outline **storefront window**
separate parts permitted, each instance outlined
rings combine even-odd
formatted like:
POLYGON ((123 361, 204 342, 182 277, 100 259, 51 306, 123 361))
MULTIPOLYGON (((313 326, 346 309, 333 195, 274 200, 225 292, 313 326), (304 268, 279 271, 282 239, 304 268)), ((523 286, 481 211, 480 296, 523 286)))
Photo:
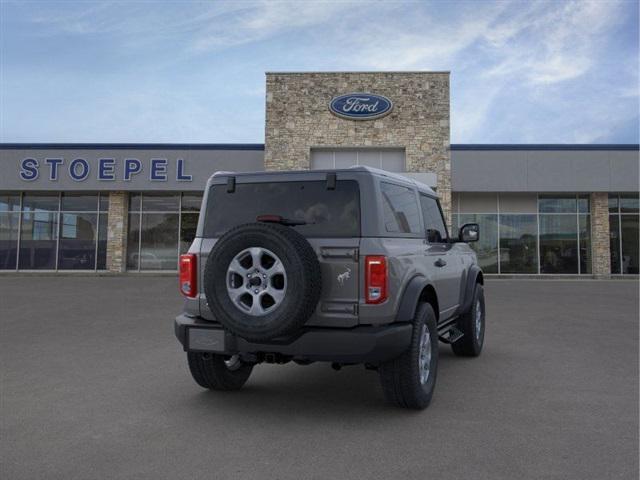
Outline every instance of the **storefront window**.
POLYGON ((620 229, 619 214, 609 216, 610 240, 610 266, 612 274, 621 274, 621 263, 620 250, 621 246, 620 237, 620 229))
POLYGON ((589 214, 590 212, 590 202, 589 195, 578 195, 577 200, 578 198, 578 213, 589 214))
POLYGON ((100 212, 100 195, 96 194, 74 193, 62 193, 58 255, 58 269, 67 270, 83 270, 104 269, 106 261, 106 244, 107 212, 100 212), (98 241, 99 237, 103 238, 102 242, 98 241), (97 261, 100 256, 102 261, 97 261))
POLYGON ((19 269, 56 269, 58 226, 59 194, 38 194, 32 193, 23 195, 19 257, 19 269))
POLYGON ((591 272, 590 208, 589 195, 563 195, 559 196, 551 195, 540 195, 538 200, 539 216, 539 251, 540 273, 549 274, 587 274, 591 272))
POLYGON ((620 207, 620 214, 632 213, 639 214, 639 198, 637 194, 622 194, 619 199, 620 207))
POLYGON ((90 194, 62 193, 61 208, 64 211, 72 211, 74 212, 89 211, 98 212, 98 194, 90 194))
POLYGON ((591 232, 590 215, 585 215, 581 214, 579 217, 579 249, 580 271, 581 274, 589 274, 592 272, 591 268, 592 264, 591 255, 591 232))
POLYGON ((512 214, 500 214, 500 273, 538 273, 537 234, 537 220, 536 215, 524 214, 520 215, 512 214))
POLYGON ((140 270, 172 270, 177 268, 178 254, 178 221, 179 217, 178 213, 143 213, 142 220, 140 258, 140 270))
POLYGON ((168 194, 135 193, 130 196, 129 228, 127 246, 127 269, 132 270, 173 270, 177 269, 178 255, 187 251, 195 235, 202 195, 198 193, 168 194))
POLYGON ((202 194, 198 193, 183 193, 181 201, 180 234, 180 253, 186 253, 195 238, 196 232, 202 200, 202 194))
POLYGON ((548 196, 540 195, 538 204, 540 213, 576 213, 577 209, 577 199, 575 195, 569 196, 548 196))
POLYGON ((93 213, 82 213, 76 212, 70 213, 62 212, 61 217, 60 239, 59 243, 58 266, 59 269, 94 269, 96 260, 97 218, 97 214, 93 213))
POLYGON ((180 253, 186 253, 188 250, 195 237, 199 214, 197 213, 185 213, 183 212, 181 216, 180 241, 180 253))
MULTIPOLYGON (((490 266, 486 273, 525 274, 588 274, 592 273, 590 199, 589 194, 540 195, 529 193, 472 194, 454 193, 452 200, 454 207, 453 224, 456 228, 464 222, 476 221, 481 224, 480 243, 476 248, 480 262, 480 251, 486 257, 482 260, 490 266), (499 239, 499 247, 495 253, 486 245, 482 245, 483 239, 492 246, 495 234, 499 239), (491 259, 498 258, 497 270, 487 258, 491 252, 491 259), (495 216, 489 213, 496 210, 495 216), (472 210, 478 208, 479 213, 472 210)), ((618 205, 611 199, 610 206, 618 205)))
POLYGON ((22 205, 22 209, 24 212, 39 211, 49 211, 58 212, 60 200, 58 193, 51 194, 47 193, 25 193, 23 196, 22 205))
POLYGON ((179 194, 165 194, 145 193, 142 197, 142 212, 178 212, 179 208, 180 196, 179 194))
POLYGON ((571 215, 540 215, 540 269, 541 273, 570 274, 574 274, 578 273, 578 246, 576 216, 571 215))
MULTIPOLYGON (((98 250, 96 264, 96 270, 102 270, 106 269, 107 248, 108 228, 108 212, 104 211, 100 211, 99 216, 98 239, 98 250)), ((105 196, 101 195, 101 200, 105 196)))
POLYGON ((639 274, 639 219, 638 215, 627 215, 623 214, 621 217, 621 228, 622 270, 622 274, 639 274))
POLYGON ((0 192, 0 212, 16 212, 20 210, 20 193, 4 192, 0 192))
MULTIPOLYGON (((127 247, 127 270, 139 270, 140 244, 140 229, 141 213, 129 213, 128 220, 127 247)), ((130 205, 135 204, 133 197, 130 202, 130 205)), ((137 204, 139 210, 139 201, 137 204)))
POLYGON ((18 235, 19 231, 19 213, 3 211, 0 210, 0 270, 12 270, 16 269, 17 263, 18 235))
POLYGON ((106 251, 108 194, 88 193, 36 193, 0 192, 0 270, 16 269, 25 270, 43 270, 76 269, 94 270, 106 268, 106 251))
POLYGON ((0 270, 14 270, 17 266, 17 256, 19 229, 20 194, 11 192, 0 192, 0 270))
POLYGON ((610 231, 611 273, 616 274, 639 274, 639 268, 640 247, 639 240, 639 200, 637 194, 613 194, 609 195, 610 215, 609 219, 610 231))
POLYGON ((453 223, 456 233, 462 225, 469 223, 478 223, 480 227, 480 238, 478 242, 470 243, 471 248, 475 251, 478 259, 478 263, 485 273, 498 273, 498 233, 497 214, 458 214, 453 216, 453 223))
POLYGON ((183 193, 181 201, 181 210, 184 212, 199 212, 201 207, 202 199, 202 194, 198 193, 183 193))

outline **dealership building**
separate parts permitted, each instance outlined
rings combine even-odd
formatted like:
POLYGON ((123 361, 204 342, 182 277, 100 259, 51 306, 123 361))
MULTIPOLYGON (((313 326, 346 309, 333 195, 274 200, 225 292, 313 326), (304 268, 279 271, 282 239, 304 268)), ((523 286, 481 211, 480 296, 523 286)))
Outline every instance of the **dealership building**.
POLYGON ((178 255, 186 251, 195 234, 203 188, 211 174, 217 171, 246 171, 341 168, 364 165, 402 174, 432 186, 438 192, 451 232, 468 221, 480 223, 481 240, 473 245, 483 270, 489 274, 528 275, 578 275, 602 277, 639 274, 639 145, 522 145, 450 144, 450 96, 448 72, 267 72, 265 144, 0 144, 0 272, 41 271, 70 271, 123 272, 176 271, 178 255))

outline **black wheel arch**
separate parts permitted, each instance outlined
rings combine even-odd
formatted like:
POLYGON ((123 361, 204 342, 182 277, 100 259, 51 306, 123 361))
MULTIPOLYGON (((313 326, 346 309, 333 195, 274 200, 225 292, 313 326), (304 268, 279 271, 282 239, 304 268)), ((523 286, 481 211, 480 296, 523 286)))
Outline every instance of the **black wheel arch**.
POLYGON ((412 322, 415 316, 416 311, 420 302, 427 302, 433 307, 437 322, 439 319, 439 306, 437 294, 435 289, 431 282, 426 277, 420 276, 415 276, 410 280, 405 288, 400 301, 396 317, 396 321, 401 322, 412 322))
POLYGON ((469 270, 466 278, 464 290, 464 295, 460 304, 459 313, 466 313, 471 307, 476 284, 484 285, 484 279, 482 271, 478 265, 472 265, 469 270))

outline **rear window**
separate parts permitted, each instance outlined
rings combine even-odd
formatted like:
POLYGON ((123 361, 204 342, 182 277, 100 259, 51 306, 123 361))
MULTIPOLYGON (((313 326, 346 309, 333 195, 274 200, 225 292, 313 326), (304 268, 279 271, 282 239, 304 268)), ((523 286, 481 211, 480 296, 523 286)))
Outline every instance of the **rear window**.
POLYGON ((353 180, 337 180, 335 190, 328 190, 324 181, 284 182, 243 184, 238 182, 234 192, 227 192, 227 185, 213 185, 208 195, 207 212, 204 228, 204 237, 218 237, 237 225, 255 222, 259 215, 277 215, 286 219, 308 222, 304 225, 298 225, 291 227, 306 237, 356 237, 360 235, 360 208, 358 183, 353 180))

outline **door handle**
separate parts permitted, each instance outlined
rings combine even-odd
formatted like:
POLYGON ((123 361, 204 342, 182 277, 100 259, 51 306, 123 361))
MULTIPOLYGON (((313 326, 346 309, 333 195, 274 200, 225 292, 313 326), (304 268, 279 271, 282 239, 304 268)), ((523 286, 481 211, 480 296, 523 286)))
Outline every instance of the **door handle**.
POLYGON ((434 263, 435 266, 440 267, 444 267, 447 263, 446 261, 441 258, 438 258, 434 263))

